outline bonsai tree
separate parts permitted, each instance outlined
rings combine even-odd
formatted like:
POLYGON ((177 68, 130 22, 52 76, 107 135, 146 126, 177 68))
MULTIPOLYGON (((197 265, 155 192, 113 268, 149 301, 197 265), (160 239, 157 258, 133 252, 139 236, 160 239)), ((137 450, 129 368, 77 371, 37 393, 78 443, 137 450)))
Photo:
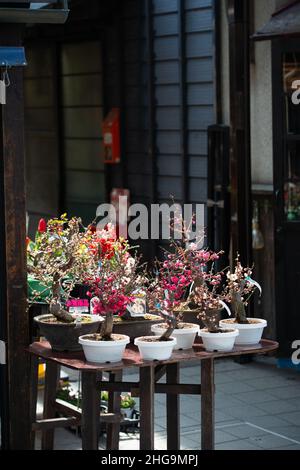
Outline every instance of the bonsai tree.
MULTIPOLYGON (((195 309, 195 313, 197 308, 193 294, 197 286, 202 286, 207 277, 206 273, 216 260, 219 259, 220 254, 214 253, 204 249, 199 248, 202 244, 203 237, 202 233, 193 243, 190 243, 190 227, 186 227, 184 222, 181 217, 180 221, 176 220, 176 226, 182 226, 182 240, 171 240, 169 250, 165 250, 163 261, 156 263, 155 278, 150 284, 148 294, 150 307, 161 315, 165 320, 168 326, 166 332, 161 336, 160 341, 166 341, 171 337, 174 330, 186 327, 182 322, 183 316, 183 311, 188 308, 195 309)), ((217 277, 212 278, 210 274, 211 282, 216 282, 217 277)))
POLYGON ((64 306, 68 299, 76 283, 81 282, 90 258, 85 243, 86 231, 82 226, 81 219, 77 218, 68 219, 66 215, 63 215, 59 218, 49 220, 47 224, 45 220, 41 219, 34 241, 27 240, 27 261, 28 281, 30 289, 29 301, 33 302, 42 297, 49 305, 49 310, 60 322, 71 323, 75 321, 72 315, 68 313, 64 306))
POLYGON ((136 297, 144 286, 145 278, 141 270, 138 257, 130 255, 130 247, 128 241, 116 238, 114 227, 109 224, 103 231, 95 231, 90 236, 88 243, 88 250, 93 256, 93 262, 89 264, 89 269, 86 274, 85 278, 85 282, 89 287, 89 291, 88 295, 92 298, 91 303, 93 313, 103 315, 104 317, 100 333, 95 339, 102 341, 112 341, 113 323, 114 315, 121 316, 125 314, 128 306, 134 302, 136 297))
POLYGON ((202 321, 206 328, 209 333, 218 333, 221 331, 219 325, 221 312, 224 308, 225 304, 220 298, 219 294, 217 293, 216 288, 220 284, 220 280, 221 276, 217 273, 213 278, 214 280, 209 279, 204 280, 200 286, 197 286, 191 295, 191 301, 196 306, 199 311, 198 318, 202 321))
POLYGON ((244 268, 242 265, 238 256, 235 264, 234 271, 229 270, 227 273, 227 282, 224 291, 224 299, 230 306, 233 314, 237 323, 242 324, 249 324, 246 313, 246 308, 250 300, 256 289, 258 289, 262 294, 262 289, 258 283, 252 279, 253 269, 248 267, 244 268))

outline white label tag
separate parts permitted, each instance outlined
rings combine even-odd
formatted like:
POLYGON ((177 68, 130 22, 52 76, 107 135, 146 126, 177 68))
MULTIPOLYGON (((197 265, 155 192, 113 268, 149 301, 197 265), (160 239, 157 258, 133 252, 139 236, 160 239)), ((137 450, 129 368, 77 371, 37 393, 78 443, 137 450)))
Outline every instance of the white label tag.
POLYGON ((6 365, 6 345, 4 341, 0 341, 0 365, 6 365))
POLYGON ((5 105, 6 103, 6 85, 4 80, 0 80, 0 104, 5 105))
POLYGON ((77 306, 75 307, 70 307, 69 309, 69 313, 74 313, 79 314, 86 313, 87 315, 88 311, 88 307, 86 306, 77 306))
POLYGON ((144 295, 140 295, 142 296, 136 298, 133 304, 132 304, 127 307, 127 311, 130 313, 131 317, 144 317, 146 314, 146 298, 144 295))

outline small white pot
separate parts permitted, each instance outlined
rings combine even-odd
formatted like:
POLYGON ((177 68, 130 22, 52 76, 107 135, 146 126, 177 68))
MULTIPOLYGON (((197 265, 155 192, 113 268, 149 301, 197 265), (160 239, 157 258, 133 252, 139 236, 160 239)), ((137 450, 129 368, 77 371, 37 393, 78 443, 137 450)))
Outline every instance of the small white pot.
POLYGON ((126 347, 130 342, 130 337, 123 335, 112 335, 112 337, 117 339, 114 341, 94 341, 87 339, 89 335, 79 337, 79 343, 82 345, 86 359, 89 362, 97 364, 114 363, 121 362, 126 347))
MULTIPOLYGON (((176 338, 177 342, 176 346, 175 346, 174 350, 187 350, 192 349, 197 335, 200 330, 199 325, 191 324, 191 328, 179 329, 175 329, 172 334, 172 337, 176 338)), ((157 336, 162 336, 167 329, 164 324, 160 325, 158 324, 151 327, 151 331, 157 336)))
POLYGON ((172 355, 174 348, 176 345, 176 338, 171 337, 169 341, 156 342, 154 341, 147 341, 148 338, 153 340, 153 336, 149 337, 143 337, 134 339, 134 345, 138 346, 141 357, 145 360, 156 360, 161 361, 170 359, 172 355))
POLYGON ((254 345, 259 344, 262 338, 263 332, 267 325, 267 321, 262 319, 248 319, 249 321, 253 320, 258 323, 242 324, 235 323, 233 324, 228 322, 231 320, 222 320, 220 323, 220 327, 228 329, 234 328, 239 330, 239 335, 236 339, 235 345, 254 345))
POLYGON ((206 330, 207 329, 201 330, 199 334, 202 338, 205 349, 209 352, 229 352, 233 350, 236 338, 238 337, 239 333, 238 329, 233 330, 232 327, 230 332, 225 333, 226 329, 224 329, 224 333, 211 333, 206 330))

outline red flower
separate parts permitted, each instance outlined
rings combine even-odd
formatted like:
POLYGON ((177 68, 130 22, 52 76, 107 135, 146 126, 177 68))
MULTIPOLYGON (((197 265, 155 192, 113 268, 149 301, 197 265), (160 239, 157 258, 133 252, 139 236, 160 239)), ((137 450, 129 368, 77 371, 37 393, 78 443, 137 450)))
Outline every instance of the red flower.
POLYGON ((89 231, 93 234, 95 234, 97 229, 96 230, 96 225, 92 224, 89 226, 89 231))
POLYGON ((47 224, 45 220, 44 219, 40 219, 38 226, 38 232, 41 233, 45 233, 47 230, 47 224))
POLYGON ((27 249, 31 241, 29 237, 26 237, 26 247, 27 249))

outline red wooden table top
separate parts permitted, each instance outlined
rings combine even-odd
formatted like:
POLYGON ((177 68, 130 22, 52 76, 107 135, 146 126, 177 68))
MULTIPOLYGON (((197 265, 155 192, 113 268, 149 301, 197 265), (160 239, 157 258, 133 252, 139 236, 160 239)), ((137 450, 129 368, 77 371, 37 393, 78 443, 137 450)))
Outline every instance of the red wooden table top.
POLYGON ((131 344, 126 349, 123 361, 115 364, 94 364, 86 362, 84 352, 58 352, 52 351, 50 344, 47 342, 37 342, 32 344, 28 349, 29 353, 47 360, 53 361, 61 365, 72 369, 86 371, 109 371, 120 370, 132 367, 143 367, 153 365, 164 365, 181 362, 186 362, 198 360, 233 357, 252 354, 255 355, 261 355, 271 353, 277 350, 279 346, 277 342, 266 340, 262 340, 260 344, 246 347, 236 346, 232 352, 228 353, 212 353, 206 352, 200 339, 199 342, 196 342, 192 350, 184 351, 175 351, 170 359, 166 361, 146 361, 142 360, 137 347, 131 344))

